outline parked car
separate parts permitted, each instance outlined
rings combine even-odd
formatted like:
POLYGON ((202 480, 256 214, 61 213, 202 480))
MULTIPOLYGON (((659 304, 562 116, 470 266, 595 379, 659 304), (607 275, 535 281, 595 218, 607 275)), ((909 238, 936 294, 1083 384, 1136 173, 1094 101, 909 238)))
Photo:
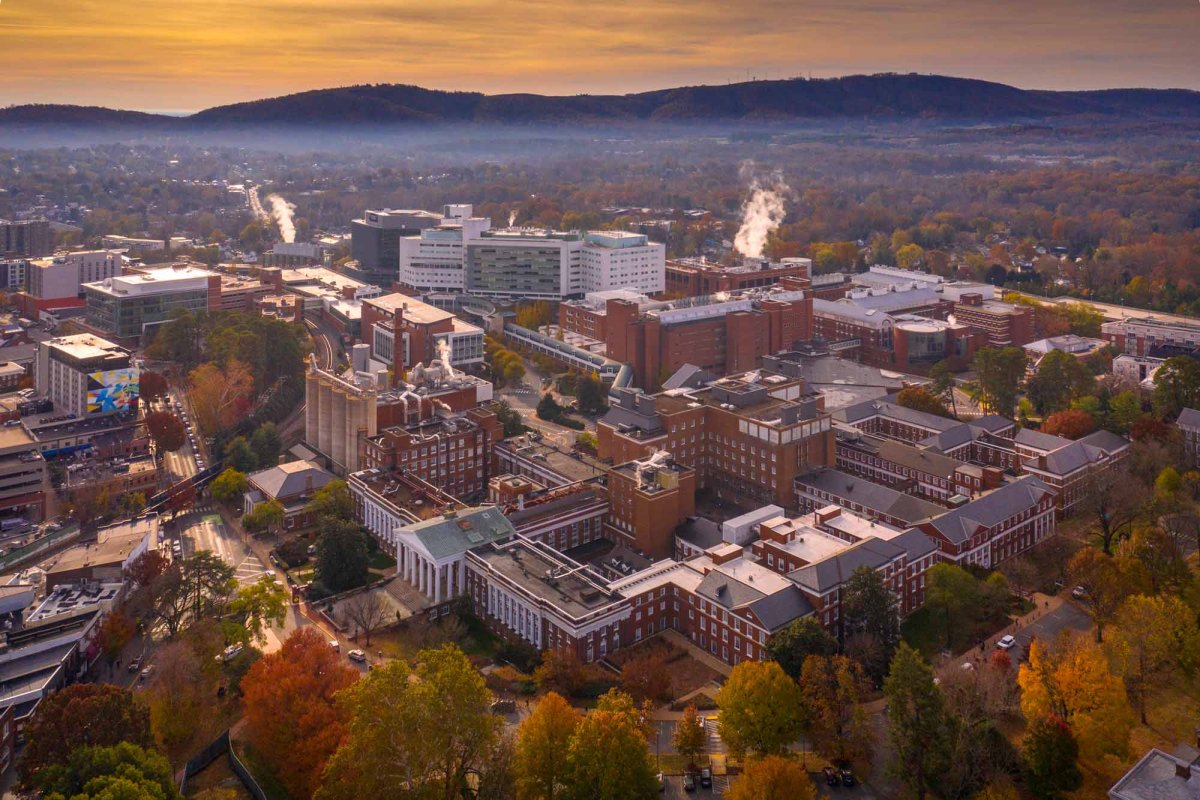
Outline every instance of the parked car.
POLYGON ((332 649, 336 651, 340 651, 340 645, 339 641, 335 639, 330 639, 329 643, 332 649))
POLYGON ((835 787, 840 784, 838 773, 830 766, 825 766, 822 770, 827 786, 835 787))
POLYGON ((227 662, 232 660, 238 656, 242 651, 244 647, 240 644, 233 644, 224 649, 221 655, 217 657, 217 661, 227 662))
POLYGON ((843 766, 840 770, 840 774, 842 785, 847 787, 851 787, 855 785, 856 781, 850 766, 843 766))
POLYGON ((135 658, 129 663, 128 670, 131 674, 132 673, 138 672, 141 667, 142 660, 140 656, 135 658))
POLYGON ((151 664, 142 669, 140 675, 140 680, 145 681, 153 675, 155 668, 153 664, 151 664))
POLYGON ((711 769, 706 767, 701 770, 700 775, 700 786, 703 788, 711 788, 713 782, 711 769))
POLYGON ((348 652, 348 656, 350 660, 361 663, 366 661, 366 653, 360 649, 355 649, 348 652))
POLYGON ((689 772, 684 775, 683 782, 683 787, 686 792, 695 792, 697 788, 696 780, 694 774, 689 772))
POLYGON ((1014 635, 1009 634, 1002 637, 997 641, 996 646, 998 649, 1005 650, 1009 650, 1017 644, 1014 635))
POLYGON ((1088 593, 1085 587, 1081 586, 1075 586, 1070 593, 1072 597, 1077 600, 1082 600, 1086 598, 1088 593))

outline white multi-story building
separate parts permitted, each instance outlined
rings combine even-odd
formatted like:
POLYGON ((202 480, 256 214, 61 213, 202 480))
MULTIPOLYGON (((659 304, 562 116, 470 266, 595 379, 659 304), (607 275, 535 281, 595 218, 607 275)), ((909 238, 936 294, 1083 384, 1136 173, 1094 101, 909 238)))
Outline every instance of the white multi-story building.
POLYGON ((120 253, 105 250, 60 253, 48 258, 34 260, 29 263, 27 278, 29 295, 41 299, 73 298, 80 295, 82 283, 101 281, 120 275, 122 261, 120 253))
POLYGON ((471 205, 445 206, 442 224, 399 239, 399 283, 409 289, 425 292, 451 291, 503 298, 559 299, 582 296, 586 292, 629 288, 646 294, 665 290, 665 246, 649 241, 645 235, 621 231, 603 231, 585 234, 530 228, 491 229, 490 220, 472 216, 471 205))
POLYGON ((651 242, 645 235, 621 231, 601 231, 587 234, 582 247, 580 265, 584 292, 631 289, 647 295, 665 291, 665 245, 651 242))

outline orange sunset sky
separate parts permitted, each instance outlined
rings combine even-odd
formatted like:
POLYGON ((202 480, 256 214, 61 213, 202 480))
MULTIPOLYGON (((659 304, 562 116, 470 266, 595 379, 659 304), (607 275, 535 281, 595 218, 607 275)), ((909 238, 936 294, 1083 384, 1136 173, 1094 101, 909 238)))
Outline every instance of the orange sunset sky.
POLYGON ((1028 88, 1178 87, 1200 89, 1200 4, 1195 0, 908 0, 690 0, 309 0, 0 0, 0 104, 59 102, 166 111, 186 111, 229 102, 347 84, 395 82, 488 92, 613 93, 759 77, 828 76, 885 71, 939 73, 996 80, 1028 88))

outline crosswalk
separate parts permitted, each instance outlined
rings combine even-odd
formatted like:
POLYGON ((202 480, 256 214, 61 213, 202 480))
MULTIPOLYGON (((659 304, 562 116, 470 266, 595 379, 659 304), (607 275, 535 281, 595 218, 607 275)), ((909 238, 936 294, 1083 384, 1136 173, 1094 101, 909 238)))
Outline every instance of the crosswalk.
POLYGON ((235 577, 239 583, 244 585, 255 583, 268 571, 259 558, 253 555, 248 555, 241 563, 236 566, 235 577))

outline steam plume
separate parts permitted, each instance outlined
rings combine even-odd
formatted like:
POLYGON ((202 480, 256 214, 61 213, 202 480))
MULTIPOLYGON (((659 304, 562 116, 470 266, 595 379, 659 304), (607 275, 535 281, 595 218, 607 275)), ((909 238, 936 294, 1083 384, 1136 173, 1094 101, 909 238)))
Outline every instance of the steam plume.
POLYGON ((785 198, 790 189, 783 180, 782 173, 777 171, 768 176, 754 176, 750 183, 750 195, 742 206, 742 222, 734 241, 735 249, 744 256, 752 258, 761 257, 770 233, 777 229, 785 217, 785 198))
POLYGON ((280 234, 284 242, 291 243, 295 242, 295 228, 293 220, 293 213, 296 207, 278 194, 272 193, 266 197, 271 206, 271 216, 279 227, 280 234))
POLYGON ((442 366, 444 377, 448 380, 452 380, 457 376, 451 364, 452 355, 452 351, 451 347, 445 338, 436 339, 436 347, 442 366))
POLYGON ((515 209, 514 210, 510 210, 508 218, 508 227, 511 228, 515 223, 518 213, 515 209))

